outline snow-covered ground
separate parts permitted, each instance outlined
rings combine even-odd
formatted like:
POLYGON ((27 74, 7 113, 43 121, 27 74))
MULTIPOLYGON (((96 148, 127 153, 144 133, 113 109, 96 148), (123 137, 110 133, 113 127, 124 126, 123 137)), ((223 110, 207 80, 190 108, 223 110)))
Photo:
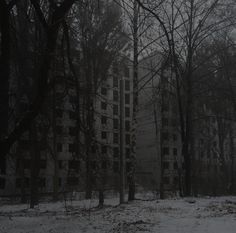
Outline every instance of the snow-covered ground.
POLYGON ((218 197, 216 198, 203 198, 181 199, 153 200, 139 200, 123 205, 118 205, 118 199, 115 198, 107 199, 103 209, 97 208, 97 200, 85 201, 76 201, 68 202, 65 209, 65 202, 49 203, 43 203, 33 210, 29 209, 27 205, 0 205, 0 233, 99 233, 123 233, 145 232, 166 233, 236 233, 236 197, 218 197))

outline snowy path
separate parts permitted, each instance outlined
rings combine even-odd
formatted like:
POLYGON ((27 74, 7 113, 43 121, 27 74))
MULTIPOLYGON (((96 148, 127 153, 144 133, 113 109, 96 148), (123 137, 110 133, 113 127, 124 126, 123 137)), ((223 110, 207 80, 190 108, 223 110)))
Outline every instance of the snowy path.
POLYGON ((0 233, 94 233, 132 233, 136 232, 174 233, 236 233, 236 197, 222 197, 218 198, 200 198, 192 200, 185 199, 157 201, 135 201, 134 203, 120 206, 116 206, 118 199, 110 199, 106 201, 107 206, 103 209, 91 208, 97 205, 97 201, 72 201, 66 212, 64 202, 53 203, 49 203, 40 204, 38 209, 32 210, 28 209, 26 205, 8 205, 0 206, 0 233))

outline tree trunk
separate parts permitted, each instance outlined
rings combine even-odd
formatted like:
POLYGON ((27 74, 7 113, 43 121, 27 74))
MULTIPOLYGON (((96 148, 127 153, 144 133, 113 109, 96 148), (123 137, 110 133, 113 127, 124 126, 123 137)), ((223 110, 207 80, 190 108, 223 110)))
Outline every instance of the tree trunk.
POLYGON ((136 160, 136 135, 137 121, 138 101, 138 26, 139 8, 138 3, 134 0, 133 7, 133 37, 133 102, 132 131, 132 135, 131 156, 131 163, 129 175, 128 180, 129 191, 128 194, 128 200, 131 201, 135 199, 135 166, 136 160))
MULTIPOLYGON (((10 15, 7 4, 4 0, 0 0, 0 22, 1 36, 1 40, 0 73, 1 74, 0 89, 0 140, 4 140, 4 139, 7 134, 8 128, 8 122, 9 102, 9 94, 8 96, 9 90, 10 68, 10 56, 11 50, 10 41, 11 37, 10 36, 10 15)), ((0 171, 5 170, 6 164, 6 154, 1 152, 3 151, 1 149, 0 162, 0 171)))
POLYGON ((38 189, 39 181, 40 161, 40 149, 38 145, 38 139, 37 134, 36 127, 32 124, 30 132, 31 146, 31 168, 30 187, 30 208, 34 208, 34 206, 38 204, 39 200, 39 193, 38 189))

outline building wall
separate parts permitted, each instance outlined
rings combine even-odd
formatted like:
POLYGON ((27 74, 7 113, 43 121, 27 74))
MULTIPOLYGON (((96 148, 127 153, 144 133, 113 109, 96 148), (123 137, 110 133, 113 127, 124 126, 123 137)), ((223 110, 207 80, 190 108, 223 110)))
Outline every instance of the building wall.
MULTIPOLYGON (((39 140, 38 144, 42 145, 40 152, 39 192, 48 193, 53 192, 53 181, 55 174, 55 163, 57 164, 58 170, 58 175, 59 192, 76 190, 80 191, 84 191, 85 187, 85 176, 86 170, 84 144, 84 136, 82 132, 79 134, 80 138, 80 144, 77 140, 76 133, 77 118, 75 110, 76 96, 76 90, 75 85, 69 85, 62 81, 57 84, 55 90, 55 97, 52 91, 48 97, 44 110, 45 115, 38 117, 37 122, 37 130, 39 140), (45 135, 39 130, 42 124, 45 135), (79 146, 79 154, 76 153, 76 146, 79 146)), ((103 174, 105 189, 117 189, 119 185, 119 158, 120 132, 119 128, 120 118, 120 79, 124 79, 124 104, 123 108, 124 112, 124 150, 126 162, 126 170, 129 169, 130 158, 132 106, 132 74, 129 67, 123 65, 111 70, 109 76, 101 85, 94 100, 95 108, 95 135, 98 148, 94 154, 92 154, 91 164, 94 182, 93 189, 97 189, 100 181, 100 175, 103 174)), ((20 195, 22 192, 29 193, 30 189, 31 151, 32 147, 30 135, 26 133, 18 143, 12 150, 13 157, 8 156, 6 174, 0 174, 0 195, 20 195), (24 184, 22 189, 22 180, 24 180, 24 184)), ((83 96, 80 100, 81 107, 83 103, 83 96)))

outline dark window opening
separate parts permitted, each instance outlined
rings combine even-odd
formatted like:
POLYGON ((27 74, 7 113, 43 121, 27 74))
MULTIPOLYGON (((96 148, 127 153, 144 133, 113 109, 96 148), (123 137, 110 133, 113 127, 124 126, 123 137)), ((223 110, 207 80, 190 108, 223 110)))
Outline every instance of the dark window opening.
POLYGON ((1 178, 0 176, 0 189, 4 189, 5 187, 5 183, 6 183, 4 178, 1 178))
POLYGON ((115 161, 114 163, 113 161, 113 171, 116 173, 120 172, 119 171, 119 162, 115 161))
POLYGON ((169 140, 169 136, 168 132, 163 132, 162 135, 162 140, 164 140, 168 141, 169 140))
POLYGON ((177 148, 173 148, 173 155, 175 155, 175 157, 178 153, 177 148))
POLYGON ((24 159, 23 163, 24 169, 30 169, 31 165, 31 160, 29 159, 24 159))
POLYGON ((101 102, 101 108, 102 110, 106 110, 107 108, 107 104, 105 102, 101 102))
POLYGON ((114 115, 118 115, 118 105, 113 105, 113 113, 114 115))
POLYGON ((57 143, 57 152, 62 152, 62 143, 57 143))
POLYGON ((79 181, 79 178, 77 177, 68 177, 67 180, 67 182, 69 186, 73 186, 78 185, 79 181))
POLYGON ((118 147, 114 147, 113 150, 113 155, 115 158, 119 157, 119 148, 118 147))
POLYGON ((107 168, 107 161, 102 161, 102 166, 101 164, 102 169, 106 170, 107 168))
POLYGON ((55 113, 58 118, 62 118, 63 114, 63 110, 61 109, 57 109, 56 108, 55 113))
POLYGON ((40 168, 42 169, 46 169, 47 165, 47 160, 40 160, 40 168))
POLYGON ((101 124, 107 124, 107 117, 105 116, 101 116, 101 124))
POLYGON ((0 156, 0 174, 6 174, 6 160, 5 156, 0 156))
POLYGON ((119 140, 118 137, 118 133, 114 133, 113 136, 113 143, 117 144, 119 140))
POLYGON ((107 139, 107 132, 103 131, 101 133, 101 138, 103 139, 107 139))
POLYGON ((131 152, 130 148, 126 148, 125 151, 126 158, 130 158, 131 152))
POLYGON ((76 127, 69 127, 69 133, 71 136, 75 136, 76 134, 76 127))
POLYGON ((101 149, 101 153, 104 154, 108 153, 107 152, 107 146, 103 145, 102 145, 101 149))
POLYGON ((113 101, 116 101, 116 103, 119 99, 118 91, 116 90, 114 90, 113 93, 113 101))
POLYGON ((59 169, 63 169, 63 160, 59 160, 58 163, 58 167, 59 169))
POLYGON ((118 119, 113 119, 113 127, 114 129, 118 129, 119 127, 119 123, 118 119))
POLYGON ((126 131, 130 131, 130 121, 125 121, 125 129, 126 131))
POLYGON ((39 178, 39 187, 44 188, 42 187, 46 187, 46 178, 39 178))
POLYGON ((69 152, 75 152, 76 150, 76 145, 75 144, 71 144, 70 142, 69 147, 69 152))
POLYGON ((76 118, 76 113, 73 111, 69 111, 69 118, 75 120, 76 118))
POLYGON ((80 161, 76 160, 70 160, 69 163, 69 169, 72 170, 78 171, 80 168, 80 161))
POLYGON ((163 168, 165 169, 169 169, 169 162, 163 162, 163 168))
POLYGON ((113 78, 113 87, 116 88, 118 87, 118 78, 119 77, 115 76, 113 78))
POLYGON ((57 125, 55 130, 56 130, 57 135, 58 134, 62 134, 63 129, 62 126, 57 125))
POLYGON ((167 147, 163 147, 162 149, 163 151, 164 156, 165 155, 169 155, 169 148, 167 147))
POLYGON ((168 118, 162 118, 162 125, 164 126, 168 126, 168 118))
POLYGON ((125 90, 128 91, 130 90, 130 81, 126 80, 125 81, 125 90))
POLYGON ((130 117, 130 108, 126 107, 125 108, 125 117, 130 117))
POLYGON ((131 135, 127 134, 126 133, 125 138, 126 145, 130 145, 131 139, 130 140, 130 136, 131 135))
POLYGON ((107 89, 104 87, 102 87, 101 90, 101 94, 103 95, 107 95, 107 89))

